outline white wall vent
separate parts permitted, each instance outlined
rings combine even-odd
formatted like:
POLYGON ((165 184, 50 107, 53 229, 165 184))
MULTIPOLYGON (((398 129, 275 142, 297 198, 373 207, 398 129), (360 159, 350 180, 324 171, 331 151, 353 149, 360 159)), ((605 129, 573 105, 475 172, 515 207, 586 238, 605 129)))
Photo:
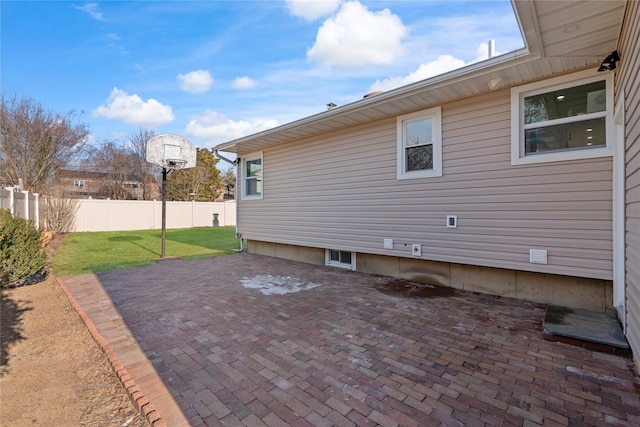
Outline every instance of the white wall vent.
POLYGON ((537 264, 547 264, 547 250, 530 249, 530 263, 537 264))

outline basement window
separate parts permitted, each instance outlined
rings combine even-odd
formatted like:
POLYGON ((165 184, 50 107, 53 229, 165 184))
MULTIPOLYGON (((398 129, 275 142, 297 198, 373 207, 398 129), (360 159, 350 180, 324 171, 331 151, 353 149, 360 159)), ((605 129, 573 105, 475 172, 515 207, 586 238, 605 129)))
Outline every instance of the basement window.
POLYGON ((326 249, 326 265, 333 266, 355 270, 355 253, 347 251, 331 249, 326 249))
POLYGON ((612 156, 613 90, 612 73, 605 74, 588 71, 513 88, 511 93, 512 111, 512 165, 612 156))

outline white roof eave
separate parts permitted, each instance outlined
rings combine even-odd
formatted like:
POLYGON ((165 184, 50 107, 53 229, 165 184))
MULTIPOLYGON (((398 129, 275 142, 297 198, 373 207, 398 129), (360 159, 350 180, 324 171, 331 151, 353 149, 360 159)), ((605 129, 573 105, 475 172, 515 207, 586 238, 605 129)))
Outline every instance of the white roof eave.
MULTIPOLYGON (((437 88, 450 85, 482 75, 508 68, 517 64, 537 59, 538 55, 531 55, 528 49, 525 48, 494 57, 487 60, 471 64, 455 70, 369 97, 279 126, 217 145, 214 150, 236 153, 243 151, 242 146, 251 145, 254 150, 257 144, 266 147, 273 144, 269 137, 277 134, 280 136, 279 140, 288 139, 285 134, 318 123, 330 123, 333 119, 354 114, 363 110, 405 98, 411 95, 428 91, 437 88), (259 144, 258 140, 264 140, 263 144, 259 144)), ((342 127, 337 125, 336 130, 342 127)))

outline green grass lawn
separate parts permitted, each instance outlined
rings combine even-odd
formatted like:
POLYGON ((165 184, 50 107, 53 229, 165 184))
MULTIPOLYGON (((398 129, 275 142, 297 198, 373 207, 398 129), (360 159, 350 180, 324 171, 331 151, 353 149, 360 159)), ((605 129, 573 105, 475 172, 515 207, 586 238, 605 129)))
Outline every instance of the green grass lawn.
MULTIPOLYGON (((69 233, 52 260, 53 273, 59 277, 127 268, 152 264, 161 256, 161 230, 138 230, 134 231, 69 233)), ((208 227, 166 230, 165 257, 178 257, 184 259, 192 259, 232 254, 240 245, 235 236, 235 226, 226 227, 208 227)))

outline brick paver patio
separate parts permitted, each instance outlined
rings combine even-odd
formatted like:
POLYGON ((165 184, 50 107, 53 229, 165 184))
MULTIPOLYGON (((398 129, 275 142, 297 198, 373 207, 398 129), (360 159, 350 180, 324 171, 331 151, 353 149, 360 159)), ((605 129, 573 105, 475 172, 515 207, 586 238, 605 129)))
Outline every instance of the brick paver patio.
POLYGON ((247 254, 191 261, 164 260, 153 266, 62 279, 78 305, 112 351, 117 371, 150 421, 171 426, 287 426, 371 426, 490 425, 513 426, 552 425, 640 425, 640 379, 634 375, 631 359, 543 340, 541 326, 546 307, 537 304, 458 291, 425 289, 402 281, 336 269, 247 254))

